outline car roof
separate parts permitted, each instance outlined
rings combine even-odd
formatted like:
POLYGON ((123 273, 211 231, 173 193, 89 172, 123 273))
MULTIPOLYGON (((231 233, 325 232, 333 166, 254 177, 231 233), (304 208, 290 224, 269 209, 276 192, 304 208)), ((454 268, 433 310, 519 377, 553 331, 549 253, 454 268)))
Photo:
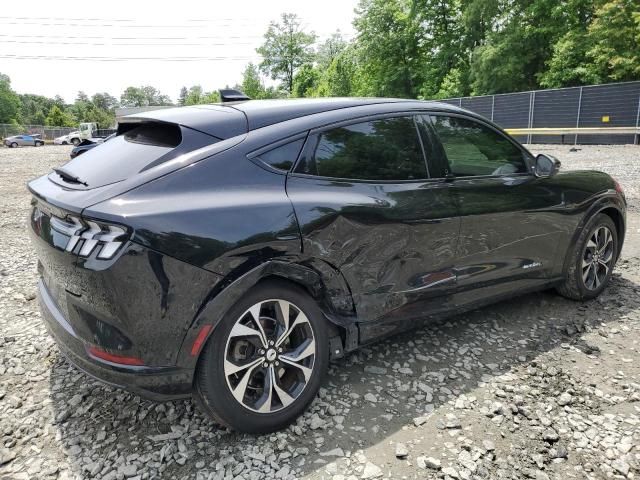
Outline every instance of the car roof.
POLYGON ((256 100, 226 104, 243 112, 247 117, 250 131, 277 123, 309 115, 353 107, 380 104, 418 104, 426 108, 430 106, 440 106, 450 107, 450 105, 416 100, 392 98, 369 98, 340 97, 336 98, 315 98, 293 99, 256 100))
POLYGON ((175 123, 204 132, 218 138, 225 139, 253 130, 290 120, 324 112, 369 105, 400 104, 409 108, 436 108, 440 110, 463 111, 459 108, 446 103, 394 98, 363 98, 345 97, 339 98, 270 99, 266 100, 252 100, 219 104, 201 105, 163 109, 137 113, 123 117, 120 123, 129 123, 150 120, 175 123))

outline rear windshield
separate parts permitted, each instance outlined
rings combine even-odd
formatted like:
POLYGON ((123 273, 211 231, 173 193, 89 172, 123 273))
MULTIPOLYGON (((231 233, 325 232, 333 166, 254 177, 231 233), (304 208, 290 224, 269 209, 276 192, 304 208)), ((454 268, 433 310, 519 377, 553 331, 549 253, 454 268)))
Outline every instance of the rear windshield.
POLYGON ((127 179, 143 171, 165 162, 187 151, 217 142, 217 139, 208 135, 172 124, 154 123, 146 123, 138 125, 122 125, 118 134, 85 151, 61 168, 70 176, 58 179, 56 181, 68 182, 70 177, 78 178, 76 184, 81 184, 88 188, 95 188, 127 179))

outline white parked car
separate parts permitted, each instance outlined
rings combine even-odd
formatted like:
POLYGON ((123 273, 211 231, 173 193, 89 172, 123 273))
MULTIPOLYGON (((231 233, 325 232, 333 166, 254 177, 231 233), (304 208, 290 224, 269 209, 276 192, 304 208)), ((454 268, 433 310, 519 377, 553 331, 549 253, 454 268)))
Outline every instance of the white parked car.
POLYGON ((81 142, 80 135, 80 131, 73 131, 66 135, 61 136, 54 139, 54 144, 59 145, 65 145, 70 144, 77 145, 81 142))

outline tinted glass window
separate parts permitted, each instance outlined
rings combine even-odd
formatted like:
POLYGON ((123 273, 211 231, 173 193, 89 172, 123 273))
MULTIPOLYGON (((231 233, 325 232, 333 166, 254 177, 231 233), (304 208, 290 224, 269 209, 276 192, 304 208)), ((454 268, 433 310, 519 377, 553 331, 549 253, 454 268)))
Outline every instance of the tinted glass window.
MULTIPOLYGON (((65 170, 78 177, 87 184, 89 189, 123 180, 155 166, 170 158, 173 151, 182 142, 182 132, 179 126, 171 124, 151 123, 122 125, 123 132, 98 145, 72 160, 65 165, 65 170)), ((207 135, 185 129, 186 134, 190 135, 191 144, 195 149, 201 140, 206 144, 214 143, 215 139, 207 135)))
POLYGON ((398 117, 377 120, 355 124, 329 130, 318 135, 313 153, 309 158, 305 158, 300 164, 300 171, 307 173, 326 177, 371 180, 397 181, 428 178, 426 167, 414 122, 412 117, 398 117))
POLYGON ((432 121, 446 154, 451 172, 457 176, 498 175, 504 175, 528 172, 523 152, 506 138, 487 127, 474 121, 458 117, 438 116, 433 116, 432 121))
POLYGON ((296 160, 304 143, 304 139, 300 139, 275 148, 258 156, 260 160, 272 167, 280 170, 287 171, 292 167, 296 160))

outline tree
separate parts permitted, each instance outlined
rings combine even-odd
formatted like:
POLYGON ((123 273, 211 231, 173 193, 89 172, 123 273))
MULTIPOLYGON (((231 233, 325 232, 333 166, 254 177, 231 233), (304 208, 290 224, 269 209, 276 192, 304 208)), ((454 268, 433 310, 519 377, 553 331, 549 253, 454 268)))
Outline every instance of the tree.
POLYGON ((275 80, 282 80, 284 89, 288 92, 292 92, 294 75, 301 66, 313 60, 313 50, 312 46, 316 38, 315 33, 305 33, 302 29, 299 18, 294 14, 285 14, 281 15, 281 23, 272 22, 264 36, 265 42, 256 51, 264 58, 260 65, 260 70, 275 80))
POLYGON ((11 80, 8 75, 0 74, 0 123, 12 123, 12 121, 16 121, 16 117, 18 113, 18 109, 20 108, 20 99, 16 93, 11 88, 11 80))
POLYGON ((184 105, 190 105, 205 104, 216 103, 220 101, 219 92, 215 91, 209 92, 205 92, 200 85, 196 85, 189 88, 185 97, 184 105))
POLYGON ((98 109, 106 111, 113 111, 118 105, 118 100, 114 97, 106 92, 101 93, 96 93, 91 97, 91 101, 98 109))
POLYGON ((552 47, 552 54, 546 65, 546 69, 539 76, 541 86, 552 88, 574 86, 599 82, 598 76, 587 56, 588 50, 593 46, 588 36, 588 28, 593 19, 597 7, 596 2, 589 0, 568 0, 567 4, 562 6, 567 8, 557 8, 554 13, 564 16, 566 22, 564 32, 552 47))
POLYGON ((121 105, 125 107, 161 106, 172 105, 170 98, 166 95, 162 94, 155 88, 151 86, 145 86, 141 87, 127 87, 120 97, 121 105))
POLYGON ((51 108, 44 122, 44 124, 48 126, 65 127, 70 127, 75 125, 75 121, 71 115, 61 109, 58 105, 54 104, 51 108))
POLYGON ((19 95, 20 106, 17 118, 22 124, 43 125, 45 121, 46 116, 54 102, 52 99, 40 95, 26 94, 19 95))
POLYGON ((259 74, 258 68, 253 63, 249 63, 244 69, 242 83, 239 88, 249 97, 253 99, 258 99, 265 98, 265 88, 259 74))
POLYGON ((426 57, 422 49, 420 27, 416 13, 409 0, 361 0, 356 12, 354 25, 358 33, 357 52, 364 82, 360 86, 363 95, 415 98, 424 80, 424 69, 423 62, 426 57))
POLYGON ((360 75, 360 71, 357 64, 357 51, 351 46, 345 49, 332 60, 325 73, 319 89, 319 95, 338 96, 348 96, 358 94, 363 90, 359 86, 361 82, 360 75))
POLYGON ((324 69, 328 67, 334 59, 338 57, 348 46, 348 42, 343 37, 339 30, 335 32, 318 47, 317 56, 317 63, 320 68, 324 69))
POLYGON ((303 97, 314 96, 319 83, 321 74, 312 64, 304 64, 295 75, 293 81, 293 85, 291 93, 295 97, 303 97))
POLYGON ((203 94, 203 90, 200 85, 196 85, 189 88, 185 101, 184 105, 194 105, 202 103, 203 94))
POLYGON ((587 53, 587 57, 591 60, 593 70, 599 78, 604 80, 623 81, 632 80, 640 78, 640 5, 637 0, 612 0, 603 3, 597 10, 593 22, 589 25, 587 36, 588 43, 592 46, 587 53))
POLYGON ((76 102, 89 102, 89 98, 85 92, 83 91, 79 91, 76 98, 76 102))
POLYGON ((473 51, 470 78, 472 94, 498 93, 534 89, 540 87, 539 80, 553 52, 553 46, 566 30, 567 19, 561 14, 566 7, 566 1, 560 4, 555 0, 515 0, 510 2, 503 0, 504 5, 500 6, 498 15, 494 20, 494 29, 487 33, 485 42, 473 51))
POLYGON ((178 105, 184 106, 186 104, 186 100, 188 93, 187 87, 185 86, 183 86, 180 91, 180 93, 178 99, 178 105))

